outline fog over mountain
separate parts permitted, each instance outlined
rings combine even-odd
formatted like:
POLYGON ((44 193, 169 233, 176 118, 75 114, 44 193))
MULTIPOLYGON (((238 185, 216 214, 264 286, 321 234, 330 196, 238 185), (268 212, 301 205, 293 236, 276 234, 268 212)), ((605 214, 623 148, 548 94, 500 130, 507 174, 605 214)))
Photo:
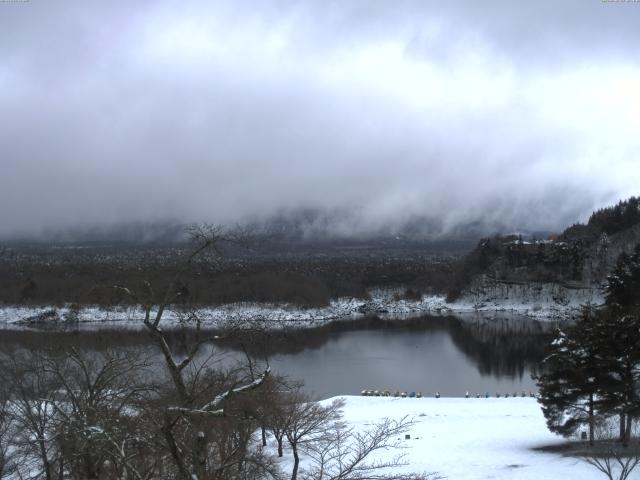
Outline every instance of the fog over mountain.
POLYGON ((325 212, 323 229, 345 235, 401 229, 417 219, 426 219, 436 235, 473 223, 533 230, 559 230, 597 208, 638 192, 640 181, 640 28, 640 3, 591 0, 490 1, 397 1, 353 0, 302 2, 289 0, 243 1, 33 1, 0 3, 0 236, 40 233, 52 228, 162 220, 227 222, 254 221, 306 210, 325 212))

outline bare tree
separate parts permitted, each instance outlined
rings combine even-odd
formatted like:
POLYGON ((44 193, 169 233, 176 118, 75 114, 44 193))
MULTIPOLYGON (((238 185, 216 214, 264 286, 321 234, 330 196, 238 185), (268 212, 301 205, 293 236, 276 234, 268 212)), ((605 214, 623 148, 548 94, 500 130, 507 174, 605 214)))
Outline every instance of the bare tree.
POLYGON ((266 381, 261 393, 263 401, 257 411, 257 416, 260 423, 262 446, 267 447, 267 433, 270 433, 277 442, 277 447, 278 457, 283 457, 284 447, 284 441, 286 437, 286 432, 291 418, 293 397, 294 393, 302 390, 303 383, 299 381, 292 381, 284 377, 273 375, 266 381))
POLYGON ((604 422, 600 427, 597 434, 598 440, 594 445, 579 455, 586 462, 604 474, 604 476, 610 480, 626 480, 630 478, 632 473, 640 463, 640 444, 636 441, 626 445, 617 440, 614 428, 611 423, 604 422))
POLYGON ((140 381, 140 373, 148 365, 135 354, 128 352, 84 353, 73 349, 66 351, 32 352, 15 352, 3 359, 2 383, 7 389, 6 409, 10 414, 10 426, 15 433, 10 441, 11 450, 20 461, 16 463, 16 474, 21 477, 52 479, 96 479, 101 478, 142 480, 152 477, 155 468, 154 457, 147 457, 144 436, 140 434, 142 398, 151 390, 140 381))
POLYGON ((637 445, 632 445, 622 449, 619 443, 610 443, 606 449, 599 449, 600 451, 595 451, 582 457, 584 461, 591 465, 601 472, 610 480, 624 480, 629 479, 631 474, 640 462, 640 451, 637 445))
POLYGON ((44 359, 45 372, 59 382, 58 398, 52 404, 55 414, 57 443, 67 469, 75 478, 92 479, 104 477, 107 470, 109 478, 144 480, 154 475, 156 468, 155 458, 148 456, 149 448, 144 437, 139 431, 142 406, 153 389, 141 379, 149 365, 148 361, 131 352, 84 353, 73 349, 60 355, 49 356, 44 359))
POLYGON ((45 370, 42 358, 18 351, 13 351, 3 355, 2 362, 4 367, 0 372, 0 382, 6 393, 6 412, 10 412, 10 419, 16 433, 10 444, 20 464, 19 470, 31 471, 31 477, 51 480, 62 477, 62 462, 57 443, 54 404, 57 400, 57 393, 59 385, 45 370))
POLYGON ((226 244, 244 244, 247 238, 245 232, 231 231, 218 226, 202 225, 191 228, 189 233, 194 243, 194 248, 177 267, 175 275, 163 291, 156 292, 149 282, 145 282, 143 290, 137 293, 126 287, 116 286, 118 290, 132 298, 142 307, 144 314, 143 323, 160 349, 173 387, 172 405, 165 409, 159 427, 180 476, 186 480, 201 480, 213 477, 228 468, 229 462, 236 463, 239 449, 233 449, 225 455, 221 455, 223 449, 217 448, 217 455, 211 452, 217 426, 215 420, 227 416, 227 409, 232 400, 260 387, 271 373, 268 366, 258 375, 253 375, 249 378, 237 377, 223 383, 224 388, 216 391, 215 385, 220 386, 220 381, 206 382, 216 376, 207 362, 200 361, 198 357, 206 340, 202 334, 200 317, 195 309, 185 315, 185 321, 195 326, 195 338, 186 355, 180 359, 171 351, 166 335, 161 326, 164 313, 172 304, 183 302, 188 294, 186 278, 196 263, 208 254, 220 256, 226 244))
POLYGON ((342 423, 334 423, 331 431, 327 431, 315 441, 305 445, 305 450, 311 458, 312 466, 303 474, 303 480, 434 480, 444 478, 432 473, 394 473, 387 470, 407 465, 402 454, 397 454, 389 460, 376 460, 372 458, 377 452, 402 449, 402 446, 397 437, 409 430, 415 423, 408 417, 404 417, 398 420, 385 419, 364 431, 357 431, 353 428, 346 428, 342 423))
POLYGON ((282 398, 285 414, 281 417, 284 422, 282 428, 292 451, 294 462, 292 469, 291 480, 297 479, 300 462, 300 449, 326 435, 340 419, 340 410, 344 405, 344 401, 340 398, 325 406, 313 401, 299 390, 282 398))
POLYGON ((16 467, 14 450, 12 446, 12 439, 16 434, 15 425, 13 421, 10 405, 8 399, 0 397, 0 479, 9 478, 14 474, 16 467))

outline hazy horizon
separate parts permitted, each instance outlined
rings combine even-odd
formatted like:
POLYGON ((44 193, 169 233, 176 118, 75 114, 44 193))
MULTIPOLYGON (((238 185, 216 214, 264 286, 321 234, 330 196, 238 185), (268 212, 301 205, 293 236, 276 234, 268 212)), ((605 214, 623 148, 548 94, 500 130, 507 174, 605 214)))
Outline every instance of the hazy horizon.
POLYGON ((473 223, 494 228, 558 231, 577 221, 584 221, 593 210, 638 193, 640 182, 640 62, 638 55, 640 3, 573 0, 518 3, 507 1, 364 1, 297 2, 292 0, 232 1, 46 2, 0 2, 0 145, 0 237, 43 234, 58 229, 165 221, 230 223, 256 221, 307 210, 320 212, 318 228, 344 236, 400 230, 418 219, 427 219, 434 235, 446 235, 473 223))

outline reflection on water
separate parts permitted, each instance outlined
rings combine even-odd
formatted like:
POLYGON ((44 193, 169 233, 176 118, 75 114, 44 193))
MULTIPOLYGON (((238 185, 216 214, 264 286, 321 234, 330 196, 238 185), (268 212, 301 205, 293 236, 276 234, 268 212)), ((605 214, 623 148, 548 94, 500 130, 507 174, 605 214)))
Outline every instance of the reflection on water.
POLYGON ((364 389, 380 389, 418 391, 432 395, 437 391, 446 396, 462 396, 466 392, 488 394, 535 390, 535 384, 531 377, 531 371, 542 357, 552 334, 553 325, 530 320, 484 319, 465 320, 452 317, 423 317, 406 320, 390 320, 370 319, 354 322, 342 322, 309 332, 289 333, 271 341, 271 363, 275 370, 294 378, 304 378, 307 388, 322 397, 346 393, 355 394, 364 389))
MULTIPOLYGON (((323 398, 340 394, 356 394, 363 389, 379 389, 421 391, 428 396, 438 391, 444 396, 462 396, 466 392, 488 394, 535 390, 535 384, 530 376, 533 367, 541 359, 552 332, 553 325, 528 319, 495 319, 444 317, 421 317, 401 320, 372 318, 337 322, 320 328, 271 333, 251 340, 251 344, 243 343, 253 354, 267 358, 276 372, 305 382, 308 390, 323 398)), ((143 331, 45 332, 2 332, 0 344, 20 344, 28 349, 67 344, 97 350, 108 348, 152 348, 149 336, 143 331)), ((231 338, 221 342, 208 342, 206 353, 221 349, 228 352, 225 363, 242 359, 240 340, 231 338)), ((172 330, 170 337, 171 348, 177 353, 185 351, 193 336, 192 330, 172 330)))

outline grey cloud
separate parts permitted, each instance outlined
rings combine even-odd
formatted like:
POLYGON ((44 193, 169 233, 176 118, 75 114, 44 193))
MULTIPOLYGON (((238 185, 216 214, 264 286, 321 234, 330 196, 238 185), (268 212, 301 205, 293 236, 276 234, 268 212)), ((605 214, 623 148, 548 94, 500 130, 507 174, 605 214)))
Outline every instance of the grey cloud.
POLYGON ((352 212, 330 228, 341 233, 376 231, 419 217, 435 218, 443 231, 476 220, 522 228, 557 229, 599 205, 633 193, 640 178, 640 144, 635 134, 640 108, 637 85, 640 75, 635 46, 640 35, 633 27, 640 14, 640 6, 579 1, 547 2, 408 2, 356 1, 274 2, 38 2, 0 5, 0 104, 0 166, 0 233, 37 230, 43 227, 169 218, 229 222, 303 208, 352 212))

